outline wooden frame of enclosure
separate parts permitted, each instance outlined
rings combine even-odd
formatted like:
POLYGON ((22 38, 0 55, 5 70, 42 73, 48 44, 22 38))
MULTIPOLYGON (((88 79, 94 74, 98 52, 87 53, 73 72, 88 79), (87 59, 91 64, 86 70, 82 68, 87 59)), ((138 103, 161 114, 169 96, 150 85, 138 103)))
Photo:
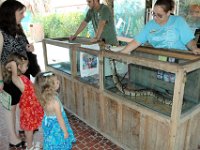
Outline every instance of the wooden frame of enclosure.
POLYGON ((146 53, 163 55, 190 60, 181 65, 162 62, 155 60, 128 55, 104 50, 96 51, 89 49, 79 47, 79 44, 71 44, 67 42, 48 39, 44 39, 43 44, 46 69, 54 71, 58 76, 62 82, 61 87, 61 93, 60 95, 65 108, 93 128, 118 145, 119 145, 126 149, 137 150, 185 150, 198 149, 200 144, 200 127, 199 129, 200 121, 200 104, 183 114, 181 114, 186 74, 187 73, 200 68, 200 57, 192 54, 161 50, 156 50, 151 48, 139 47, 136 51, 141 51, 146 53), (104 56, 119 60, 123 60, 123 62, 131 63, 156 69, 159 69, 177 74, 174 86, 174 92, 172 110, 170 117, 154 111, 138 104, 130 101, 104 89, 103 72, 103 60, 104 56), (86 53, 97 55, 99 59, 99 88, 86 83, 81 82, 77 77, 76 66, 76 54, 77 50, 88 52, 86 53), (67 48, 71 49, 72 74, 70 75, 55 69, 47 65, 47 51, 46 44, 67 48))

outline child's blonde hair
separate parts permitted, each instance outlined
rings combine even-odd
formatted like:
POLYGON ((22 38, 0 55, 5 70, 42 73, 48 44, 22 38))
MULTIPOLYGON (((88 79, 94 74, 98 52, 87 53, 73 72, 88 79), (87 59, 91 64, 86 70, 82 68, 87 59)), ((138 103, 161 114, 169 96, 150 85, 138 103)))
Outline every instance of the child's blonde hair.
POLYGON ((54 81, 55 75, 54 73, 49 71, 50 72, 41 72, 36 75, 35 81, 34 83, 36 95, 42 106, 44 108, 48 102, 50 100, 56 96, 58 95, 57 90, 53 87, 55 87, 55 83, 54 81))
MULTIPOLYGON (((17 65, 17 67, 22 65, 29 60, 28 59, 28 58, 21 54, 17 53, 13 53, 10 55, 9 56, 6 62, 2 67, 2 71, 3 81, 6 83, 8 83, 12 81, 12 72, 8 69, 6 67, 7 64, 12 61, 15 61, 17 65)), ((20 70, 17 68, 17 72, 19 76, 20 75, 22 74, 20 70)))

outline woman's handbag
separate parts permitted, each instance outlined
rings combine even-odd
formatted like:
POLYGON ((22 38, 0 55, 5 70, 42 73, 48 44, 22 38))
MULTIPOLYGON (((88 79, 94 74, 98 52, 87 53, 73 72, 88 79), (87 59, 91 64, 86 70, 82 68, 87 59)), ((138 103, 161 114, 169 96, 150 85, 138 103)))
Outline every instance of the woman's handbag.
POLYGON ((2 91, 0 94, 0 99, 3 107, 7 109, 7 110, 11 110, 11 104, 12 100, 11 95, 6 92, 7 91, 2 91))

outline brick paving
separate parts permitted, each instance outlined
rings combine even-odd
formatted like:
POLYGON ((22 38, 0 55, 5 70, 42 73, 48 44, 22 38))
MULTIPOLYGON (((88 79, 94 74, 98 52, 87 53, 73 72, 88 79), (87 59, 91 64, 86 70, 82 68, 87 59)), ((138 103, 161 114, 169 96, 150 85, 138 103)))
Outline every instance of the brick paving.
POLYGON ((67 113, 69 120, 70 123, 77 139, 77 141, 75 145, 73 146, 73 150, 121 150, 123 149, 114 144, 110 141, 94 130, 88 126, 83 122, 74 116, 68 113, 67 113))
MULTIPOLYGON (((67 113, 68 118, 75 135, 77 141, 73 146, 72 150, 124 150, 113 143, 91 128, 83 122, 73 115, 69 113, 67 113)), ((4 121, 3 109, 0 103, 0 145, 0 150, 8 150, 8 142, 9 144, 7 132, 6 125, 4 121)), ((38 141, 42 142, 42 132, 40 128, 39 131, 34 134, 34 141, 38 141)))

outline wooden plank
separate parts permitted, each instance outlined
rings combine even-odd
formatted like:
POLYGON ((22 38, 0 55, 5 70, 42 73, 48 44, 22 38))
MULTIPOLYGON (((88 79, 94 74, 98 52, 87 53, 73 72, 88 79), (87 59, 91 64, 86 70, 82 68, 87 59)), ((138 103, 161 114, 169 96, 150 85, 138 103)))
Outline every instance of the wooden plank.
POLYGON ((167 124, 162 123, 158 121, 157 120, 157 125, 156 129, 157 127, 156 141, 155 148, 156 146, 155 150, 162 150, 160 149, 164 150, 168 150, 168 145, 167 141, 169 137, 169 125, 167 124))
POLYGON ((70 57, 71 55, 70 60, 72 62, 71 69, 71 73, 73 77, 73 78, 77 76, 77 61, 76 57, 77 53, 76 48, 73 47, 70 51, 70 57))
POLYGON ((44 39, 44 40, 46 44, 50 44, 56 46, 67 48, 78 47, 81 45, 78 43, 71 43, 67 41, 62 41, 50 39, 44 39))
POLYGON ((172 108, 171 117, 171 125, 170 130, 169 145, 169 150, 175 150, 176 145, 175 144, 177 136, 177 132, 180 121, 181 112, 182 108, 183 98, 185 82, 186 74, 184 71, 185 70, 179 70, 177 74, 176 73, 176 78, 174 92, 172 108))
POLYGON ((65 86, 66 100, 66 105, 69 109, 74 111, 75 113, 76 111, 76 102, 74 96, 74 87, 73 82, 69 80, 65 80, 65 86))
POLYGON ((145 138, 144 141, 145 146, 144 150, 169 150, 168 144, 169 134, 169 124, 167 124, 160 122, 155 119, 150 118, 152 117, 146 116, 145 118, 144 137, 145 138))
POLYGON ((145 121, 146 115, 142 114, 141 112, 140 114, 140 124, 139 139, 139 148, 137 149, 142 150, 148 149, 146 147, 145 140, 146 142, 145 135, 146 127, 145 129, 146 126, 145 121))
POLYGON ((133 102, 121 97, 114 94, 108 91, 104 91, 103 95, 106 97, 107 97, 116 101, 119 103, 121 103, 121 104, 131 108, 141 113, 141 114, 149 116, 159 121, 160 122, 162 122, 168 124, 170 121, 170 117, 167 116, 152 110, 137 103, 133 102))
POLYGON ((136 51, 138 51, 151 54, 158 55, 166 56, 171 57, 182 59, 188 60, 192 60, 200 58, 200 56, 198 55, 194 55, 192 52, 188 51, 173 50, 163 49, 148 47, 141 46, 137 48, 136 51))
POLYGON ((118 141, 122 141, 124 138, 123 134, 122 136, 123 122, 124 115, 123 112, 124 114, 123 107, 120 102, 119 104, 118 102, 118 106, 117 110, 118 108, 117 121, 117 133, 118 131, 117 137, 118 135, 117 139, 118 141))
POLYGON ((193 127, 192 124, 193 123, 192 118, 190 119, 184 123, 187 124, 187 128, 186 132, 187 132, 186 138, 184 142, 185 142, 184 145, 184 150, 190 150, 190 146, 189 143, 190 145, 191 132, 193 127))
POLYGON ((105 116, 105 128, 104 132, 110 136, 111 137, 117 140, 117 142, 119 137, 118 128, 118 123, 117 125, 118 121, 117 122, 118 114, 118 106, 119 104, 115 101, 106 97, 105 99, 104 97, 105 101, 105 106, 104 110, 106 115, 105 116))
POLYGON ((92 95, 94 100, 93 103, 95 104, 90 104, 90 107, 92 107, 88 110, 91 110, 92 115, 93 113, 92 117, 93 115, 93 120, 90 121, 95 123, 93 123, 95 127, 101 129, 100 123, 102 122, 101 115, 101 108, 100 103, 101 105, 100 100, 101 102, 100 95, 100 94, 95 92, 94 91, 92 95), (96 121, 93 121, 94 120, 96 121))
POLYGON ((109 58, 116 59, 120 62, 123 62, 128 64, 132 63, 136 65, 144 66, 150 68, 161 70, 164 70, 168 72, 175 73, 178 71, 176 70, 183 68, 180 65, 176 64, 168 63, 170 62, 165 62, 157 60, 153 60, 148 58, 137 57, 132 55, 124 54, 118 52, 114 53, 110 51, 103 51, 104 56, 108 57, 109 58))
POLYGON ((84 104, 83 93, 83 88, 84 90, 83 86, 79 86, 81 85, 77 83, 74 83, 75 86, 74 87, 76 92, 74 93, 76 102, 76 114, 82 118, 84 118, 84 111, 83 113, 84 110, 84 106, 83 108, 84 104))
POLYGON ((45 40, 42 41, 43 52, 44 60, 45 70, 47 70, 47 68, 46 68, 48 64, 47 61, 48 60, 47 57, 47 49, 45 40))
POLYGON ((106 115, 107 115, 105 111, 106 107, 107 102, 106 104, 105 99, 102 93, 101 92, 99 96, 100 102, 100 118, 101 122, 100 122, 99 126, 102 131, 103 131, 107 130, 105 129, 106 121, 106 115))
POLYGON ((101 51, 98 56, 99 62, 99 85, 100 91, 102 94, 104 87, 104 64, 103 55, 102 51, 101 51))
POLYGON ((89 103, 93 103, 92 95, 92 91, 88 92, 90 89, 84 88, 80 86, 82 88, 83 94, 82 92, 83 100, 82 98, 83 102, 83 119, 85 120, 90 124, 91 124, 90 119, 89 103))
POLYGON ((99 102, 98 104, 99 98, 99 94, 95 92, 90 88, 91 89, 85 89, 84 96, 85 106, 84 104, 85 112, 85 118, 83 119, 87 120, 88 123, 95 127, 97 127, 97 123, 98 124, 100 119, 98 118, 100 117, 99 114, 100 110, 99 109, 99 102))
POLYGON ((200 68, 200 58, 198 58, 194 60, 186 63, 182 65, 184 69, 186 72, 190 72, 196 70, 200 68))
POLYGON ((183 123, 185 124, 179 124, 177 130, 177 134, 175 144, 174 150, 181 149, 179 150, 184 150, 185 149, 184 144, 186 140, 186 137, 187 133, 186 135, 187 131, 187 123, 183 123))
POLYGON ((200 113, 199 113, 193 117, 191 121, 192 126, 190 131, 188 131, 188 135, 190 135, 190 139, 188 147, 189 147, 189 150, 195 150, 199 149, 200 145, 200 135, 199 137, 200 133, 200 127, 199 129, 200 121, 200 113))
POLYGON ((84 52, 89 54, 97 56, 99 54, 100 50, 97 51, 92 49, 84 48, 80 47, 76 50, 79 51, 84 52))
POLYGON ((140 128, 141 124, 140 119, 140 113, 124 105, 123 104, 122 117, 122 128, 121 126, 122 132, 122 143, 131 149, 139 150, 139 144, 140 128))

